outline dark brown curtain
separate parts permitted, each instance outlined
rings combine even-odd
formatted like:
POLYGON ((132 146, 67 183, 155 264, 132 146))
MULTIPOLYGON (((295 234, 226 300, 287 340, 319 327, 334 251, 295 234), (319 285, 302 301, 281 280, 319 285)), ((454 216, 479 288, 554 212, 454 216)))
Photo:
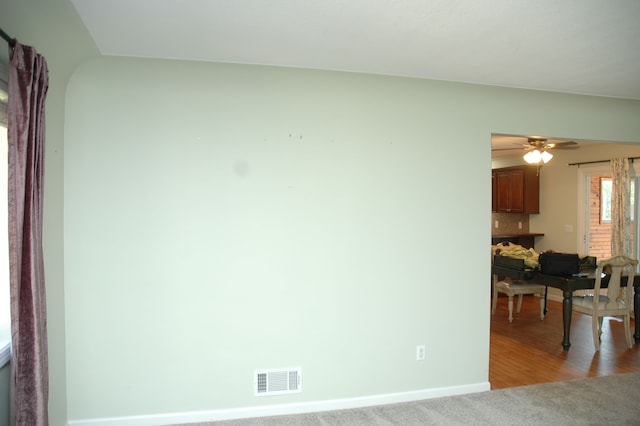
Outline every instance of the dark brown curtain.
POLYGON ((11 51, 8 88, 8 202, 12 348, 12 425, 29 426, 48 425, 48 362, 45 285, 42 243, 45 125, 45 100, 48 87, 48 71, 46 60, 31 47, 16 43, 11 51))

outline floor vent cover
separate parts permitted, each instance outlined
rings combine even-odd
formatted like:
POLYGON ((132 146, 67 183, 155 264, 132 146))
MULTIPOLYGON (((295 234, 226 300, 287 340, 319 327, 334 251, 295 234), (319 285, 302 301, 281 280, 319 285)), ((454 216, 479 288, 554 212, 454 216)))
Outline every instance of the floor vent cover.
POLYGON ((255 370, 254 375, 254 396, 278 395, 296 393, 301 392, 301 367, 295 367, 293 368, 261 370, 255 370))

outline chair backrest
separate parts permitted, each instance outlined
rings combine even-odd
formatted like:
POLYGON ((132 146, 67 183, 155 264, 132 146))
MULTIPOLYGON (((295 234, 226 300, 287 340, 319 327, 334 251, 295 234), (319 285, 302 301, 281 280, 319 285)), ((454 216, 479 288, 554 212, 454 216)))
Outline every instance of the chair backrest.
POLYGON ((631 299, 633 292, 633 285, 636 268, 638 264, 638 260, 632 259, 625 256, 619 255, 607 259, 603 259, 597 262, 594 302, 594 306, 599 306, 600 291, 602 283, 602 271, 610 275, 607 287, 607 296, 610 302, 605 306, 605 310, 626 309, 631 309, 631 299), (627 287, 621 287, 623 275, 626 279, 627 287))

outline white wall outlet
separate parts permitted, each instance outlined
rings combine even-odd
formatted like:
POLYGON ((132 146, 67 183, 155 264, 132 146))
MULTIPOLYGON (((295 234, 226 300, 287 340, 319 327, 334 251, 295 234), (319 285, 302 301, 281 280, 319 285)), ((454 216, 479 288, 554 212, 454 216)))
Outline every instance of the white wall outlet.
POLYGON ((520 220, 518 223, 518 229, 522 229, 522 223, 520 220))
POLYGON ((425 359, 426 347, 425 345, 417 345, 416 348, 416 360, 420 361, 425 359))
POLYGON ((499 221, 497 220, 495 220, 494 225, 495 228, 499 228, 499 221))

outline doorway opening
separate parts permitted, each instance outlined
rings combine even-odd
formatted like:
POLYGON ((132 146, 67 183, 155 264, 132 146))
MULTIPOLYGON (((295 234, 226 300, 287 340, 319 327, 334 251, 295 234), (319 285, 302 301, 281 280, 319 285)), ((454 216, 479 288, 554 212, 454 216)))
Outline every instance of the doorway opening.
MULTIPOLYGON (((549 299, 550 309, 545 319, 540 321, 538 303, 524 303, 523 312, 518 319, 517 327, 507 321, 507 303, 498 304, 499 310, 492 317, 491 323, 489 379, 493 389, 546 382, 569 380, 591 376, 601 376, 640 371, 639 345, 629 351, 624 341, 615 337, 620 336, 622 323, 614 320, 605 321, 605 330, 600 353, 594 353, 591 326, 591 317, 575 314, 571 327, 572 346, 570 351, 564 352, 561 346, 562 332, 560 328, 562 321, 562 300, 549 299), (528 365, 544 365, 542 369, 527 369, 513 363, 513 359, 527 359, 528 365)), ((595 255, 599 259, 608 257, 611 253, 609 214, 601 203, 602 193, 607 191, 607 179, 611 177, 611 167, 608 163, 586 164, 570 171, 577 174, 575 183, 577 192, 576 216, 567 219, 574 223, 575 233, 569 237, 576 242, 575 248, 579 253, 595 255), (591 213, 605 229, 589 229, 591 213), (589 241, 595 242, 597 232, 603 232, 606 237, 600 236, 600 248, 593 246, 590 253, 589 241), (599 195, 596 203, 591 193, 599 195), (595 211, 590 209, 593 202, 595 211), (598 253, 593 250, 603 249, 598 253)), ((638 207, 640 180, 634 179, 633 218, 639 217, 638 207)), ((634 257, 640 257, 639 229, 633 222, 634 257)), ((507 166, 507 160, 491 158, 493 167, 507 166)), ((640 160, 634 164, 635 176, 640 176, 640 160)))

